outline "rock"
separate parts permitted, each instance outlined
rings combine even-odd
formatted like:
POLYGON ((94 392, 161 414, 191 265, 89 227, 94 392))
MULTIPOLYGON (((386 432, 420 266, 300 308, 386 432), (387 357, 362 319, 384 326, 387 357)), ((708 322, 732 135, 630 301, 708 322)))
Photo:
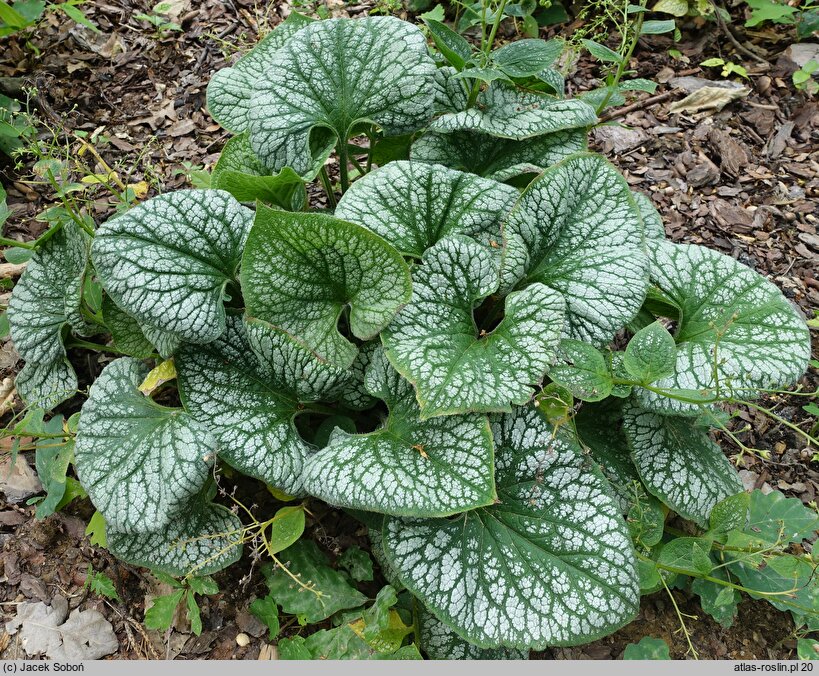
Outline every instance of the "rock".
POLYGON ((716 183, 720 176, 720 169, 704 155, 700 152, 697 164, 692 168, 688 170, 685 178, 689 185, 693 187, 699 187, 716 183))
POLYGON ((639 146, 647 140, 648 136, 642 129, 630 128, 614 125, 606 125, 608 126, 597 127, 594 131, 595 139, 604 146, 605 152, 613 152, 617 155, 639 146))
POLYGON ((681 89, 688 94, 695 92, 705 87, 731 89, 736 90, 745 89, 743 85, 732 81, 724 80, 719 81, 689 76, 668 79, 668 83, 671 87, 681 89))
POLYGON ((239 633, 236 637, 236 642, 239 647, 247 647, 250 643, 250 638, 247 634, 243 633, 239 633))
POLYGON ((112 626, 101 613, 95 610, 82 611, 76 608, 68 617, 68 601, 64 598, 59 596, 54 598, 50 606, 43 603, 20 603, 17 607, 17 616, 6 624, 6 631, 10 634, 20 633, 20 639, 24 650, 30 656, 45 655, 53 660, 68 661, 95 660, 115 652, 120 648, 112 626))
POLYGON ((22 453, 17 456, 15 466, 10 470, 11 457, 7 456, 0 460, 0 492, 4 493, 8 501, 12 503, 20 503, 43 490, 42 485, 35 472, 29 465, 22 453))

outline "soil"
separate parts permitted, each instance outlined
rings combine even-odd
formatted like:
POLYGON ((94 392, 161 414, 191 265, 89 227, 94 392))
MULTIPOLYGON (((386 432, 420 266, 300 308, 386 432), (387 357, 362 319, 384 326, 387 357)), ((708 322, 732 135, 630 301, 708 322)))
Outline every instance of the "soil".
MULTIPOLYGON (((819 305, 817 210, 819 105, 790 84, 794 66, 785 30, 762 29, 739 36, 767 59, 765 64, 739 53, 715 24, 695 22, 684 29, 680 61, 669 57, 670 39, 647 35, 631 61, 637 76, 659 82, 660 101, 641 94, 640 104, 613 110, 617 125, 597 129, 592 145, 618 165, 632 187, 648 194, 663 214, 669 239, 703 244, 730 255, 773 280, 810 317, 819 305), (720 79, 719 70, 697 67, 703 60, 718 56, 744 64, 748 71, 747 94, 715 114, 670 113, 669 107, 697 83, 689 78, 720 79)), ((41 120, 42 136, 77 147, 76 131, 107 136, 96 146, 107 164, 130 184, 147 181, 148 195, 189 186, 193 169, 212 167, 228 135, 209 117, 204 104, 208 79, 291 11, 288 2, 273 2, 264 14, 253 0, 174 1, 180 31, 161 33, 135 15, 149 12, 153 2, 95 1, 82 6, 100 29, 99 35, 67 20, 63 14, 50 13, 31 39, 4 38, 0 58, 0 90, 14 95, 33 87, 30 104, 41 120)), ((142 627, 146 595, 158 591, 145 571, 122 564, 89 542, 84 529, 93 508, 80 500, 42 522, 33 518, 34 508, 0 499, 0 625, 12 617, 18 602, 66 596, 72 607, 97 608, 112 622, 122 645, 115 658, 180 658, 272 659, 264 627, 246 611, 253 598, 266 592, 261 577, 250 556, 215 577, 223 592, 203 600, 204 633, 193 637, 182 619, 174 631, 161 634, 142 627), (106 602, 82 589, 89 566, 112 577, 122 601, 106 602), (236 645, 239 631, 250 637, 248 646, 236 645)), ((795 649, 790 618, 762 601, 744 600, 733 628, 719 627, 685 591, 673 590, 681 611, 699 619, 686 622, 699 657, 714 659, 793 659, 795 649)), ((734 422, 738 437, 748 446, 771 450, 770 461, 748 453, 738 459, 746 487, 778 490, 811 504, 819 490, 819 464, 810 460, 815 452, 789 429, 755 412, 739 411, 734 422)), ((666 639, 674 658, 691 657, 674 608, 664 592, 644 598, 638 618, 624 630, 584 647, 550 650, 535 656, 547 659, 620 658, 626 645, 647 635, 666 639)), ((5 236, 28 240, 46 227, 36 216, 55 203, 52 190, 31 181, 31 160, 11 161, 0 155, 0 178, 14 214, 5 227, 5 236)), ((352 544, 367 545, 362 528, 343 513, 324 507, 309 524, 309 533, 334 556, 352 544)), ((804 398, 781 396, 766 401, 784 418, 808 430, 811 420, 803 410, 804 398)), ((568 82, 572 94, 597 86, 597 64, 581 58, 568 82)), ((0 347, 0 376, 11 379, 21 365, 9 340, 0 347)), ((99 361, 71 352, 83 385, 89 384, 101 368, 99 361)), ((352 6, 333 0, 326 4, 334 15, 361 16, 373 8, 369 1, 352 6)), ((0 658, 23 656, 17 640, 0 630, 0 658)), ((94 215, 100 223, 114 211, 112 199, 92 195, 94 215)), ((266 492, 243 484, 250 500, 264 506, 266 492)), ((806 390, 819 387, 819 375, 814 368, 801 380, 806 390)), ((726 455, 737 461, 737 447, 723 438, 726 455)), ((81 397, 62 406, 64 414, 79 409, 81 397)))

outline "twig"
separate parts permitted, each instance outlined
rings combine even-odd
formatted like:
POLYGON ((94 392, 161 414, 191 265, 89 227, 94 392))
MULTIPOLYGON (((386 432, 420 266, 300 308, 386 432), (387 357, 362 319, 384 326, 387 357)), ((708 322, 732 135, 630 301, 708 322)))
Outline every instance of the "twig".
POLYGON ((682 92, 682 89, 677 88, 675 89, 640 100, 621 108, 607 112, 600 116, 600 121, 604 122, 621 117, 634 111, 649 107, 673 97, 682 92))
POLYGON ((722 16, 721 11, 725 11, 721 5, 714 3, 715 8, 714 12, 718 25, 725 34, 736 49, 743 54, 750 57, 760 63, 764 64, 770 68, 772 65, 765 59, 744 46, 737 39, 732 32, 722 16))

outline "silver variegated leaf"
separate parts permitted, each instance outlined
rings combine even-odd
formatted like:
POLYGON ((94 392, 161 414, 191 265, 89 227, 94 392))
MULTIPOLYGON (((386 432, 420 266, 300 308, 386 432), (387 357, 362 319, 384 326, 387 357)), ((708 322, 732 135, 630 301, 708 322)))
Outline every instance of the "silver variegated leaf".
POLYGON ((541 648, 547 646, 580 644, 608 634, 632 619, 638 608, 639 595, 634 551, 625 523, 600 471, 588 465, 578 445, 565 429, 556 433, 534 408, 520 408, 510 415, 494 416, 492 425, 496 446, 496 481, 500 503, 471 511, 455 519, 405 520, 391 517, 385 520, 383 543, 387 556, 406 586, 440 619, 462 637, 481 647, 541 648))
POLYGON ((373 407, 379 401, 367 391, 365 384, 365 375, 374 354, 380 345, 380 340, 376 339, 365 343, 359 347, 359 351, 349 370, 350 379, 342 389, 339 396, 339 402, 348 408, 357 411, 363 411, 373 407))
POLYGON ((477 132, 463 131, 446 134, 430 132, 419 139, 411 147, 411 160, 442 165, 475 174, 498 181, 506 181, 526 173, 538 173, 573 154, 587 149, 587 134, 585 129, 577 129, 554 132, 523 141, 517 141, 499 138, 477 132))
MULTIPOLYGON (((225 327, 225 312, 223 304, 227 284, 235 279, 245 241, 252 223, 253 212, 242 206, 227 192, 215 190, 182 190, 153 198, 106 222, 98 231, 91 249, 94 265, 106 291, 120 308, 143 324, 166 336, 195 343, 206 343, 220 336, 225 327)), ((152 336, 146 336, 159 347, 152 336)))
POLYGON ((653 203, 650 197, 640 192, 632 191, 632 195, 640 213, 643 222, 644 230, 644 235, 647 240, 651 239, 664 240, 666 236, 662 218, 653 203))
POLYGON ((82 409, 75 446, 75 465, 79 479, 112 530, 128 533, 150 533, 161 529, 174 521, 187 507, 189 501, 200 492, 208 479, 217 449, 214 437, 185 410, 162 407, 137 389, 149 371, 138 359, 122 358, 107 365, 90 389, 89 396, 82 409))
POLYGON ((67 357, 62 336, 70 317, 78 308, 88 259, 89 237, 73 223, 66 223, 61 230, 40 246, 28 264, 13 292, 8 307, 8 318, 12 340, 25 365, 16 378, 16 387, 22 399, 32 406, 49 409, 71 397, 77 391, 77 376, 67 357))
MULTIPOLYGON (((258 200, 288 210, 296 211, 302 209, 306 201, 305 181, 290 168, 285 168, 275 174, 264 167, 252 151, 247 132, 232 138, 227 142, 211 175, 211 188, 227 191, 241 202, 254 202, 258 200)), ((306 177, 311 181, 321 167, 317 167, 306 177)))
POLYGON ((314 23, 295 34, 273 57, 264 79, 257 82, 249 113, 251 145, 264 164, 275 171, 287 166, 304 175, 317 159, 326 158, 338 141, 344 145, 362 123, 378 125, 386 135, 398 135, 412 132, 424 126, 433 114, 435 64, 428 55, 425 37, 416 26, 392 17, 370 17, 358 20, 334 19, 314 23))
POLYGON ((229 317, 226 334, 205 346, 183 346, 175 358, 180 395, 187 410, 217 437, 219 457, 238 470, 290 494, 302 492, 302 467, 312 448, 300 436, 294 424, 295 418, 302 409, 299 403, 331 395, 347 377, 344 372, 317 358, 312 352, 285 333, 257 320, 251 320, 246 324, 238 317, 229 317))
POLYGON ((266 36, 249 52, 241 58, 231 67, 221 69, 214 74, 207 86, 207 107, 213 118, 227 130, 237 133, 247 129, 251 99, 256 89, 256 83, 263 79, 274 55, 289 39, 313 20, 296 12, 291 12, 287 19, 266 36))
POLYGON ((560 294, 541 284, 533 284, 506 297, 504 318, 491 332, 481 331, 473 317, 473 308, 498 288, 498 271, 491 250, 466 237, 454 236, 442 240, 424 254, 422 265, 415 272, 412 300, 382 333, 382 340, 392 365, 415 386, 423 420, 435 416, 471 412, 503 412, 528 401, 554 358, 563 326, 565 304, 560 294))
MULTIPOLYGON (((758 388, 778 388, 790 385, 805 372, 810 355, 810 337, 805 321, 777 287, 759 274, 727 256, 700 246, 679 244, 658 240, 649 240, 647 244, 651 265, 652 283, 664 297, 680 309, 680 322, 674 336, 677 345, 675 374, 652 383, 653 388, 668 390, 682 389, 700 393, 705 399, 732 396, 744 398, 753 397, 758 388)), ((659 393, 637 388, 634 393, 642 407, 664 414, 697 414, 701 406, 665 396, 659 393)))
POLYGON ((380 349, 374 356, 366 375, 366 387, 370 394, 386 402, 390 412, 382 428, 368 434, 349 434, 337 428, 326 446, 306 462, 304 484, 307 492, 332 504, 356 509, 396 515, 444 516, 491 504, 495 501, 493 441, 486 417, 474 414, 451 416, 424 421, 419 420, 419 410, 412 387, 392 368, 380 349))
POLYGON ((643 228, 639 213, 626 182, 604 157, 590 154, 579 154, 569 158, 542 173, 526 190, 504 226, 504 242, 501 289, 521 288, 532 282, 540 282, 562 293, 567 303, 566 336, 598 345, 607 344, 619 330, 638 313, 648 290, 648 260, 643 249, 643 228))
POLYGON ((145 567, 175 576, 208 575, 223 569, 239 560, 242 553, 243 527, 240 519, 225 507, 196 497, 190 505, 163 528, 147 533, 123 533, 107 528, 107 549, 116 557, 130 564, 145 567))
POLYGON ((419 614, 420 646, 430 660, 523 660, 528 659, 528 650, 509 648, 481 648, 470 643, 462 638, 450 628, 425 609, 420 609, 419 614))
POLYGON ((461 78, 454 78, 458 71, 452 67, 446 66, 435 70, 435 113, 453 113, 467 110, 469 93, 465 81, 461 78))
POLYGON ((501 138, 523 140, 567 129, 587 128, 597 123, 597 117, 594 108, 579 100, 562 100, 531 92, 527 92, 505 83, 495 82, 478 97, 477 105, 465 111, 444 114, 433 121, 429 126, 430 131, 448 133, 458 131, 475 131, 501 138))
POLYGON ((650 492, 680 515, 706 527, 713 506, 722 500, 743 490, 743 485, 737 473, 720 448, 710 437, 706 429, 696 427, 688 417, 664 416, 629 405, 624 412, 624 430, 631 449, 631 456, 644 485, 650 492))
POLYGON ((501 238, 501 223, 520 195, 516 189, 496 182, 443 167, 398 160, 357 180, 340 200, 335 215, 339 218, 363 225, 382 237, 403 254, 420 258, 425 251, 446 236, 456 234, 469 236, 483 244, 498 246, 501 238))
POLYGON ((357 352, 356 346, 339 333, 337 325, 342 312, 349 306, 349 324, 352 335, 363 340, 371 339, 383 329, 411 296, 411 281, 408 267, 399 253, 380 237, 363 227, 323 214, 282 212, 260 206, 244 254, 241 273, 241 283, 248 314, 284 330, 301 340, 321 357, 343 368, 352 364, 357 352))

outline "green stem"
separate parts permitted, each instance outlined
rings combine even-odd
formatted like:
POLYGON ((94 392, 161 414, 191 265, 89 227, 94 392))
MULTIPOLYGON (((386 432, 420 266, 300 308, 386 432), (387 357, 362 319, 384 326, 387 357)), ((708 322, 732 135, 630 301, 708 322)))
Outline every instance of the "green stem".
POLYGON ((339 149, 340 179, 342 196, 348 189, 349 187, 349 157, 347 144, 346 140, 339 149))
POLYGON ((0 237, 0 246, 18 247, 30 250, 36 249, 36 245, 34 243, 14 240, 4 237, 0 237))
POLYGON ((333 209, 336 209, 337 204, 331 181, 328 174, 325 166, 323 166, 319 173, 320 180, 327 196, 329 206, 333 209))
MULTIPOLYGON (((637 555, 642 561, 653 563, 657 568, 681 575, 700 578, 718 585, 729 587, 738 591, 765 597, 781 597, 792 592, 766 592, 755 590, 707 575, 694 575, 688 570, 659 563, 639 553, 637 555)), ((782 598, 777 598, 778 602, 809 614, 815 614, 814 610, 799 605, 782 598)))
MULTIPOLYGON (((632 27, 633 35, 630 43, 618 66, 613 80, 609 84, 607 94, 598 106, 597 111, 598 115, 605 109, 628 66, 631 57, 636 47, 640 37, 644 18, 644 12, 639 12, 632 27)), ((645 0, 641 0, 640 6, 645 8, 646 4, 645 0)))
POLYGON ((503 18, 503 13, 508 2, 508 0, 502 0, 497 12, 487 43, 481 47, 485 56, 488 57, 491 50, 501 22, 503 18))

